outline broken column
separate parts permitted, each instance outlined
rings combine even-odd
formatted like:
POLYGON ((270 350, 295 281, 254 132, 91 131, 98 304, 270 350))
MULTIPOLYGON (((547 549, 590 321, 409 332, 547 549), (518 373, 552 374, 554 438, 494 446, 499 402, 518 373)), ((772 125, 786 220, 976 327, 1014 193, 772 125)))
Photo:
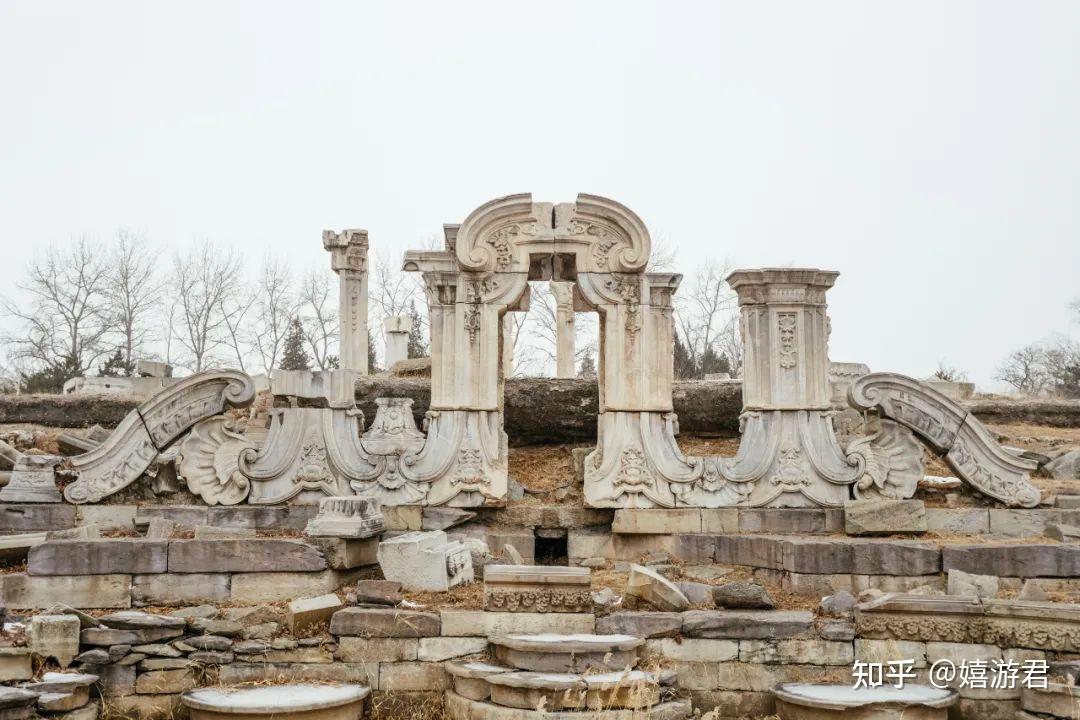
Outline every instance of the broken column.
POLYGON ((385 355, 385 369, 391 369, 395 363, 407 359, 409 338, 412 328, 412 319, 405 315, 389 316, 384 319, 384 329, 386 350, 385 355))
POLYGON ((63 459, 58 456, 21 454, 17 457, 8 483, 0 492, 0 502, 31 503, 57 503, 62 501, 54 476, 54 467, 63 459))
POLYGON ((551 282, 549 285, 556 302, 556 378, 575 378, 575 318, 573 304, 573 283, 567 282, 551 282))
POLYGON ((355 370, 367 375, 368 369, 367 286, 367 267, 368 235, 365 229, 348 229, 339 233, 323 231, 323 247, 331 253, 331 267, 339 275, 340 368, 348 370, 355 370))

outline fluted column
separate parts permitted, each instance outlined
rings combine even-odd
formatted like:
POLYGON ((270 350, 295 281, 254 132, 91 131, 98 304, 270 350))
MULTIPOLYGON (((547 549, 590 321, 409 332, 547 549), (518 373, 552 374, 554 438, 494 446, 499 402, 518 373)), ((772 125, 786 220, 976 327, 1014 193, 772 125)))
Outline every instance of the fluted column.
POLYGON ((575 378, 575 318, 573 304, 573 283, 565 282, 549 282, 550 288, 556 302, 556 378, 575 378))
POLYGON ((339 276, 339 340, 340 368, 368 374, 367 281, 368 234, 364 229, 349 229, 341 232, 323 231, 323 247, 331 253, 331 267, 339 276))

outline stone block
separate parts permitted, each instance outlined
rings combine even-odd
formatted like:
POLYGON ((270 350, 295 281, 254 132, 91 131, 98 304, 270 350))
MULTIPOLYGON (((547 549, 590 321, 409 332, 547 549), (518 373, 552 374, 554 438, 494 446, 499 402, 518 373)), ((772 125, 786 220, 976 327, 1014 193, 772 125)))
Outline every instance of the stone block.
POLYGON ((257 530, 245 528, 219 527, 207 525, 197 526, 194 530, 194 540, 201 540, 242 539, 253 539, 257 537, 257 530))
POLYGON ((843 526, 843 512, 839 509, 811 508, 739 508, 739 532, 748 533, 783 533, 816 534, 838 532, 843 526))
POLYGON ((943 548, 943 568, 947 571, 955 568, 969 573, 1005 577, 1057 577, 1070 578, 1080 576, 1080 546, 1061 544, 1023 544, 990 543, 978 545, 956 545, 943 548))
POLYGON ((313 537, 331 537, 361 539, 377 536, 385 530, 384 520, 377 501, 355 496, 323 497, 319 502, 317 515, 309 521, 304 531, 306 535, 313 537))
POLYGON ((612 534, 605 529, 586 528, 567 530, 567 550, 569 559, 573 562, 588 558, 599 557, 607 559, 614 559, 615 553, 612 534))
POLYGON ((739 661, 748 663, 818 665, 851 665, 854 661, 854 653, 852 643, 848 642, 813 639, 796 639, 792 640, 739 640, 739 661))
POLYGON ((695 690, 690 693, 693 708, 700 711, 704 716, 711 712, 709 716, 720 719, 733 718, 754 718, 774 716, 775 710, 775 698, 771 692, 758 692, 715 690, 695 690))
POLYGON ((731 640, 698 639, 688 638, 680 639, 660 638, 648 642, 647 647, 655 650, 670 660, 686 662, 722 662, 738 659, 739 649, 739 641, 731 640))
POLYGON ((365 579, 358 582, 355 589, 356 602, 363 604, 373 604, 395 606, 403 600, 401 583, 393 581, 365 579))
POLYGON ((311 572, 326 569, 327 563, 320 551, 311 545, 302 541, 271 538, 254 540, 180 540, 170 542, 168 550, 168 571, 175 573, 234 573, 269 572, 311 572))
POLYGON ((314 593, 326 594, 336 591, 343 585, 355 579, 362 570, 347 571, 328 570, 320 572, 267 572, 237 573, 232 575, 230 587, 230 601, 237 604, 272 603, 287 601, 297 597, 310 595, 314 593))
POLYGON ((616 509, 612 526, 612 533, 633 534, 686 534, 702 532, 702 522, 701 511, 696 508, 687 508, 683 509, 616 509))
POLYGON ((33 653, 42 658, 55 658, 62 668, 66 668, 79 652, 81 621, 76 615, 35 615, 30 620, 28 634, 28 646, 33 653))
POLYGON ((969 535, 982 535, 990 532, 989 515, 989 510, 985 508, 926 508, 927 527, 930 532, 969 535))
POLYGON ((902 660, 915 660, 914 668, 928 668, 926 643, 916 641, 894 640, 880 640, 856 638, 854 642, 854 660, 870 663, 881 663, 886 664, 891 661, 902 660))
POLYGON ((77 525, 94 525, 128 527, 133 527, 138 508, 136 505, 120 505, 116 504, 104 505, 91 505, 85 504, 77 506, 76 520, 77 525))
POLYGON ((1041 536, 1048 520, 1048 511, 1041 509, 1010 509, 990 508, 989 513, 989 529, 991 534, 1006 537, 1015 537, 1020 538, 1041 536))
POLYGON ((817 665, 813 666, 769 665, 754 663, 730 662, 675 662, 679 688, 687 690, 730 690, 735 691, 768 692, 778 684, 797 679, 802 682, 814 682, 839 673, 844 677, 850 676, 850 667, 817 665))
POLYGON ((651 568, 638 565, 630 565, 630 572, 625 590, 626 594, 639 598, 661 611, 678 612, 689 608, 689 601, 683 593, 670 581, 651 568))
POLYGON ((775 603, 765 588, 758 583, 747 581, 734 581, 713 587, 712 594, 713 603, 718 607, 732 609, 771 609, 775 607, 775 603))
POLYGON ((403 505, 401 506, 387 506, 382 508, 384 523, 387 530, 402 531, 421 531, 423 517, 422 513, 423 509, 421 506, 413 506, 403 505))
POLYGON ((836 541, 820 539, 798 538, 800 539, 785 539, 782 546, 782 569, 791 572, 822 574, 851 573, 853 569, 853 549, 850 541, 836 541))
POLYGON ((48 532, 35 532, 31 533, 21 533, 13 535, 0 536, 0 560, 10 564, 14 564, 26 560, 31 548, 46 541, 52 533, 48 532))
POLYGON ((488 528, 486 535, 486 543, 493 553, 497 555, 505 555, 505 549, 507 545, 511 546, 518 552, 525 563, 532 564, 535 560, 535 535, 530 531, 511 528, 488 528))
POLYGON ((134 520, 135 525, 141 527, 149 525, 151 519, 158 518, 169 520, 180 526, 191 528, 201 525, 207 525, 209 508, 205 506, 190 506, 178 505, 172 506, 156 505, 138 506, 134 520))
POLYGON ((344 607, 342 600, 334 593, 308 598, 302 598, 291 601, 287 606, 286 623, 289 629, 295 636, 319 625, 327 623, 336 612, 344 607))
POLYGON ((3 584, 3 602, 10 609, 44 609, 61 600, 70 607, 81 609, 121 609, 131 607, 131 575, 34 576, 23 573, 10 573, 0 576, 3 584))
POLYGON ((32 679, 34 674, 32 665, 31 652, 29 648, 11 647, 0 647, 0 682, 6 682, 26 680, 32 679))
POLYGON ((715 537, 715 562, 728 564, 743 565, 760 568, 783 569, 783 546, 781 538, 766 536, 755 536, 724 535, 715 537))
POLYGON ((75 527, 76 523, 76 506, 63 503, 0 503, 0 532, 7 533, 56 530, 75 527))
POLYGON ((885 498, 848 501, 844 507, 845 531, 848 535, 872 535, 902 533, 922 533, 928 530, 924 502, 913 499, 900 500, 885 498))
POLYGON ((682 633, 684 637, 714 639, 783 639, 809 636, 814 634, 813 614, 807 611, 731 610, 693 610, 683 613, 683 622, 682 633))
POLYGON ((485 610, 519 612, 523 611, 580 612, 592 610, 593 603, 590 591, 590 571, 587 567, 515 565, 487 565, 484 569, 484 606, 485 610))
POLYGON ((448 541, 445 531, 437 530, 425 532, 411 532, 380 542, 378 550, 378 561, 385 579, 400 582, 406 590, 443 591, 462 583, 470 582, 474 579, 471 553, 463 543, 448 541))
MULTIPOLYGON (((317 646, 310 647, 299 647, 288 649, 270 649, 259 655, 244 655, 241 659, 246 662, 262 662, 294 664, 327 663, 333 662, 334 656, 330 650, 317 646)), ((189 656, 198 661, 195 653, 189 656)))
POLYGON ((114 698, 135 694, 136 668, 132 665, 126 665, 111 664, 100 666, 95 666, 86 669, 99 677, 96 687, 103 698, 114 698))
POLYGON ((140 539, 102 539, 98 540, 58 540, 41 543, 31 549, 28 558, 27 572, 31 575, 45 576, 68 575, 91 575, 164 573, 168 568, 168 542, 140 539))
POLYGON ((308 505, 257 506, 247 505, 215 506, 207 509, 206 524, 214 526, 263 530, 303 530, 317 511, 317 506, 308 505))
POLYGON ((1021 703, 1023 710, 1048 715, 1058 718, 1076 718, 1080 708, 1080 690, 1077 686, 1060 683, 1047 683, 1047 688, 1023 688, 1021 695, 1021 703))
POLYGON ((330 634, 341 636, 376 637, 398 637, 409 638, 438 636, 442 628, 439 614, 389 608, 360 608, 354 607, 337 611, 333 616, 330 623, 330 634))
POLYGON ((224 686, 265 681, 279 683, 296 682, 300 681, 357 683, 377 689, 380 663, 363 663, 336 662, 332 663, 236 663, 222 666, 218 671, 218 682, 224 686))
POLYGON ((419 639, 419 645, 416 659, 423 662, 440 662, 451 659, 486 652, 488 648, 488 638, 466 637, 424 637, 419 639))
POLYGON ((784 573, 780 581, 783 591, 802 596, 818 598, 833 594, 841 590, 854 591, 855 581, 855 576, 848 574, 820 574, 784 573))
POLYGON ((196 687, 195 677, 191 669, 173 669, 171 670, 162 670, 146 671, 138 674, 135 684, 136 693, 145 694, 179 693, 196 687))
POLYGON ((439 663, 414 662, 380 663, 379 670, 378 689, 382 692, 438 691, 444 691, 450 687, 450 678, 439 663))
POLYGON ((957 569, 950 569, 948 573, 948 595, 972 597, 983 599, 996 597, 998 593, 999 580, 996 576, 971 574, 957 569))
POLYGON ((941 571, 941 550, 933 544, 911 541, 883 540, 865 540, 852 543, 852 572, 856 574, 909 576, 937 574, 941 571))
POLYGON ((626 611, 613 613, 604 617, 596 619, 596 634, 621 634, 644 638, 651 638, 674 637, 681 632, 682 624, 682 615, 677 612, 626 611))
MULTIPOLYGON (((419 638, 387 638, 340 636, 338 642, 337 659, 346 663, 369 662, 399 662, 417 660, 419 647, 419 638)), ((486 643, 486 638, 473 638, 481 639, 486 643)))
POLYGON ((709 534, 739 533, 739 519, 740 511, 736 508, 702 508, 701 513, 701 532, 709 534))
POLYGON ((581 613, 527 613, 489 612, 469 610, 444 610, 440 612, 442 623, 442 635, 456 637, 475 636, 487 638, 492 636, 514 634, 594 634, 596 620, 594 615, 581 613))
POLYGON ((124 696, 111 697, 107 702, 110 720, 173 720, 179 717, 183 717, 186 711, 180 699, 180 694, 145 694, 141 695, 131 694, 124 696))
POLYGON ((852 575, 853 583, 852 592, 858 593, 871 588, 887 593, 906 593, 916 588, 927 587, 944 592, 946 588, 945 579, 939 574, 932 575, 908 576, 872 575, 852 575))
POLYGON ((181 574, 164 574, 139 575, 133 576, 131 593, 133 606, 159 606, 172 607, 225 602, 230 599, 231 580, 229 574, 201 574, 197 573, 181 574))

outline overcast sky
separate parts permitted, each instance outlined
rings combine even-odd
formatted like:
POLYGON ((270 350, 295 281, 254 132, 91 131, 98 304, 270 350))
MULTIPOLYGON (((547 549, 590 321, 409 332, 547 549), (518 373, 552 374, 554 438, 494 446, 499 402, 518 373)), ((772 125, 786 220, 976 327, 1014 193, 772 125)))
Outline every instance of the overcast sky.
POLYGON ((329 262, 320 242, 322 228, 367 227, 373 246, 402 252, 496 195, 530 191, 540 201, 571 201, 579 191, 610 196, 638 212, 653 233, 678 246, 678 268, 687 274, 707 256, 730 256, 742 267, 794 264, 839 270, 841 275, 831 294, 831 357, 922 377, 943 357, 989 388, 996 365, 1009 351, 1054 332, 1074 331, 1066 306, 1080 291, 1080 2, 554 2, 93 2, 2 1, 0 5, 0 237, 8 283, 36 249, 84 232, 107 239, 121 225, 139 230, 166 250, 204 237, 241 246, 256 262, 266 249, 290 255, 298 267, 329 262))

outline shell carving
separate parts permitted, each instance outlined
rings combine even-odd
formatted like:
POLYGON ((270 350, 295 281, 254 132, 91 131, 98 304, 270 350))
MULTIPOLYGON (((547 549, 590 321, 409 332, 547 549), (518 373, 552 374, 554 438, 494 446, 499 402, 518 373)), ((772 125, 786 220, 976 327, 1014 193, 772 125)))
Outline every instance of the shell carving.
POLYGON ((249 489, 249 480, 239 471, 238 462, 240 454, 246 449, 255 448, 255 443, 237 431, 234 422, 220 414, 197 423, 180 445, 180 459, 177 465, 178 473, 185 480, 190 491, 200 496, 207 504, 234 505, 246 499, 249 489))

